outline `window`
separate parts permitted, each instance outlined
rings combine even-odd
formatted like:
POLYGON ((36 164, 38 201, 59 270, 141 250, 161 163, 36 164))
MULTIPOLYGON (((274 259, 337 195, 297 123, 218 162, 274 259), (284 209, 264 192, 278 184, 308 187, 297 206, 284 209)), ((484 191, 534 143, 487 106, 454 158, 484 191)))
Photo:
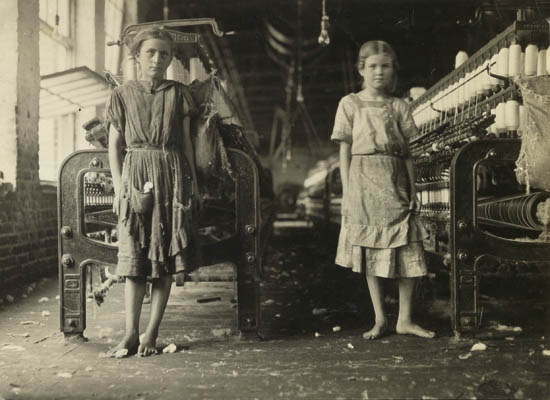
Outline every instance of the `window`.
POLYGON ((40 20, 40 74, 45 75, 64 70, 72 66, 72 54, 73 46, 71 30, 70 0, 41 0, 39 12, 40 20))
MULTIPOLYGON (((123 14, 124 0, 105 0, 105 21, 104 25, 105 29, 105 35, 106 43, 111 41, 115 42, 120 38, 122 31, 123 14)), ((116 45, 112 45, 110 46, 106 46, 105 51, 105 69, 109 71, 116 76, 122 75, 120 68, 120 63, 121 47, 116 45)))
MULTIPOLYGON (((74 41, 72 33, 71 12, 72 0, 40 0, 39 4, 40 30, 39 37, 40 59, 40 75, 42 76, 66 70, 74 66, 74 41)), ((74 130, 74 114, 63 115, 39 119, 39 176, 42 181, 56 181, 58 166, 66 155, 75 150, 72 138, 74 130), (67 140, 66 135, 70 135, 71 140, 67 140)))

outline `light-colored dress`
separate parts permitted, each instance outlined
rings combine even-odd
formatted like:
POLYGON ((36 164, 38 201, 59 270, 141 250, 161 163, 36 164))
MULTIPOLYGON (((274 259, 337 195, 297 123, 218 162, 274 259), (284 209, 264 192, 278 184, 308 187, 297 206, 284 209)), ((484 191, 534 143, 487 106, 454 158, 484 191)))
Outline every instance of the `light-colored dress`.
POLYGON ((416 134, 417 130, 406 102, 400 99, 389 97, 383 101, 373 101, 364 99, 360 93, 344 96, 339 103, 331 139, 337 142, 344 141, 351 145, 351 159, 348 188, 342 203, 342 221, 335 263, 369 275, 390 278, 424 276, 427 272, 422 241, 428 235, 418 216, 409 209, 410 195, 410 185, 405 160, 409 155, 408 138, 416 134))
POLYGON ((127 150, 122 169, 118 232, 118 255, 117 274, 121 276, 145 276, 156 277, 190 270, 197 267, 199 248, 196 226, 196 208, 190 167, 184 155, 184 121, 196 108, 188 87, 176 81, 164 81, 153 91, 144 88, 139 82, 130 81, 114 89, 106 110, 106 120, 123 135, 127 150), (153 189, 149 194, 143 193, 146 182, 152 183, 153 189))

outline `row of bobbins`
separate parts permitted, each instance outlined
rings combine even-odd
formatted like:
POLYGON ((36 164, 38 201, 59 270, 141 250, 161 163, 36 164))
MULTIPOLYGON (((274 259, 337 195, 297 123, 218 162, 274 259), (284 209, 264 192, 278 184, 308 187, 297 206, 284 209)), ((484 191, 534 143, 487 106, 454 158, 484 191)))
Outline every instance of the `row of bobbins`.
MULTIPOLYGON (((514 78, 522 76, 537 76, 550 74, 550 51, 544 48, 540 49, 536 44, 528 44, 524 52, 518 43, 513 43, 508 47, 504 47, 494 53, 491 58, 486 60, 475 69, 467 73, 452 84, 434 95, 431 100, 416 109, 413 115, 418 126, 425 131, 432 130, 449 117, 467 106, 475 105, 478 100, 489 94, 499 91, 505 82, 491 74, 506 78, 514 78)), ((455 68, 459 67, 468 60, 468 53, 459 50, 455 59, 455 68)), ((498 133, 504 128, 498 123, 498 133)), ((508 108, 516 107, 512 102, 508 108)))
POLYGON ((504 136, 520 134, 519 130, 523 119, 524 111, 524 106, 514 99, 510 99, 505 102, 500 102, 495 108, 491 109, 491 114, 495 115, 495 122, 488 128, 488 132, 500 137, 504 136))
POLYGON ((545 48, 540 48, 535 44, 528 44, 523 52, 521 45, 514 42, 508 47, 502 47, 492 58, 492 62, 496 63, 496 69, 495 73, 503 77, 509 77, 513 78, 522 76, 538 76, 550 74, 550 52, 545 48))

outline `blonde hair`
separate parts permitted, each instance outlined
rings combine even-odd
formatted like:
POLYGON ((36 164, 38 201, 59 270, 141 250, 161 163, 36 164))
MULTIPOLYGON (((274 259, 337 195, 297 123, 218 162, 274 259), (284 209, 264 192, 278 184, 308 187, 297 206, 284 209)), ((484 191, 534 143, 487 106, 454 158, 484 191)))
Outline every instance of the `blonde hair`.
POLYGON ((144 41, 151 39, 158 39, 163 40, 169 43, 171 49, 172 55, 174 50, 174 41, 171 35, 166 31, 161 29, 155 28, 147 28, 139 31, 137 33, 132 40, 130 47, 131 54, 136 57, 138 56, 142 45, 144 41))
MULTIPOLYGON (((397 73, 399 69, 399 65, 397 59, 396 53, 393 49, 387 42, 378 40, 366 41, 360 48, 358 55, 357 65, 357 69, 360 73, 364 68, 366 59, 373 55, 378 55, 383 54, 391 57, 394 74, 391 85, 388 89, 389 93, 393 93, 397 86, 397 73)), ((362 82, 362 87, 364 84, 362 82)))

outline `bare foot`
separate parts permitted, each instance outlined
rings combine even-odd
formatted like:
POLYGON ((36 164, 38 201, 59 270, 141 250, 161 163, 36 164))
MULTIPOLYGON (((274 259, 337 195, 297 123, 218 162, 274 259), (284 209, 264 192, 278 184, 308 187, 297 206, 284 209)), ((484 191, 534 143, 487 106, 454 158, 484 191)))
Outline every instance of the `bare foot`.
POLYGON ((139 341, 139 337, 137 332, 132 333, 127 333, 123 338, 116 346, 112 348, 107 351, 107 356, 114 357, 116 352, 124 349, 128 350, 128 355, 135 354, 137 350, 137 348, 139 341))
POLYGON ((139 345, 137 353, 138 357, 144 357, 152 355, 158 354, 156 347, 156 340, 159 333, 153 332, 146 332, 139 337, 139 345))
POLYGON ((387 330, 387 322, 386 320, 378 322, 379 321, 377 321, 371 330, 363 334, 363 338, 369 340, 373 340, 381 338, 385 333, 387 330))
POLYGON ((412 322, 397 322, 396 329, 396 334, 408 334, 413 335, 424 338, 428 338, 430 339, 435 337, 435 332, 427 330, 412 322))

